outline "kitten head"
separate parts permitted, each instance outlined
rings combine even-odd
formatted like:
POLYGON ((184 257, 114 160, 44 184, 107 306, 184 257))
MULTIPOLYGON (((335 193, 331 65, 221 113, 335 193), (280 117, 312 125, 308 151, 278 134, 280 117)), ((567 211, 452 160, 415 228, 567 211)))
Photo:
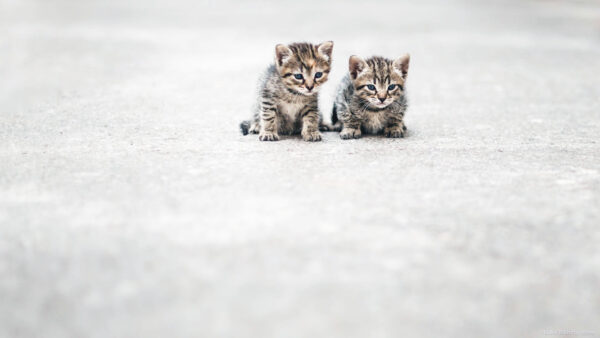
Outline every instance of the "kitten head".
POLYGON ((295 43, 288 45, 278 44, 276 47, 275 64, 283 82, 288 89, 295 93, 308 96, 314 95, 327 80, 330 69, 333 44, 331 40, 318 45, 314 45, 309 43, 295 43))
POLYGON ((368 102, 369 106, 379 109, 383 109, 396 100, 404 95, 405 83, 409 66, 410 56, 407 54, 395 60, 391 60, 376 56, 365 60, 357 56, 351 56, 349 60, 349 66, 350 76, 355 88, 355 95, 368 102))

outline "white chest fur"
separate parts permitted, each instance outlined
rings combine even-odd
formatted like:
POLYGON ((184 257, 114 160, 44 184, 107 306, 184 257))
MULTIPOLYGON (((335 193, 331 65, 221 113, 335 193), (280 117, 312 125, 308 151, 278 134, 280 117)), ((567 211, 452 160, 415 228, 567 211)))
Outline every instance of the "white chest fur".
POLYGON ((302 102, 296 103, 291 103, 283 102, 285 103, 281 103, 278 107, 281 114, 286 115, 293 119, 295 119, 300 111, 305 105, 306 103, 302 102))
POLYGON ((362 126, 366 132, 371 134, 375 134, 383 130, 386 125, 387 119, 385 111, 380 111, 376 112, 368 112, 365 119, 362 124, 362 126))

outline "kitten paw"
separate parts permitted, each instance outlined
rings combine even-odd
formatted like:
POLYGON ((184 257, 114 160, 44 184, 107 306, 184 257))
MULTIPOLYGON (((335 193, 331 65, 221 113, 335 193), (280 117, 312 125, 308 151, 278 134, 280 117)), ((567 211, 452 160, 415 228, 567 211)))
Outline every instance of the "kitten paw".
POLYGON ((355 138, 356 139, 361 138, 362 135, 360 129, 346 128, 344 128, 340 133, 340 138, 343 139, 351 139, 355 138))
POLYGON ((253 123, 248 131, 251 134, 259 134, 260 130, 260 125, 257 123, 253 123))
POLYGON ((391 127, 393 128, 385 128, 384 131, 384 135, 388 137, 389 138, 403 138, 404 136, 404 132, 405 128, 395 127, 391 127))
POLYGON ((277 141, 279 140, 279 136, 277 133, 265 131, 260 133, 259 138, 260 141, 277 141))
POLYGON ((312 131, 314 132, 304 132, 302 133, 302 137, 304 141, 312 142, 321 141, 322 137, 320 132, 316 131, 312 131))

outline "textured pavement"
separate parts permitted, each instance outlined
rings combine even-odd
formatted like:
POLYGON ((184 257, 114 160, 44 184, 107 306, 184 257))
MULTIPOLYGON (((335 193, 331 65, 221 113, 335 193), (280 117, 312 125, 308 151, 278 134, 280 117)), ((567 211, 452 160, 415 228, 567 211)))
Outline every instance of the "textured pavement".
POLYGON ((491 337, 600 336, 600 3, 592 1, 381 1, 265 1, 253 2, 203 1, 0 0, 0 337, 491 337), (400 140, 372 137, 342 142, 336 133, 325 133, 323 143, 306 143, 293 136, 274 143, 260 143, 255 136, 241 136, 236 125, 250 114, 258 76, 271 60, 276 42, 335 40, 333 73, 321 94, 321 107, 328 120, 335 88, 351 54, 395 57, 410 51, 408 137, 400 140))

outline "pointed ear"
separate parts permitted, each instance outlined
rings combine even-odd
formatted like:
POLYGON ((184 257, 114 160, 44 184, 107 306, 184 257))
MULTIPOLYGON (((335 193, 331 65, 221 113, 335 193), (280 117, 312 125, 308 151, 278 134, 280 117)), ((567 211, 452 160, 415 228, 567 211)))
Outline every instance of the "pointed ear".
POLYGON ((292 53, 291 49, 287 46, 282 44, 277 44, 275 50, 276 48, 276 60, 277 66, 281 66, 285 61, 291 57, 292 53))
POLYGON ((349 59, 349 70, 352 80, 356 79, 359 74, 367 67, 367 63, 361 58, 355 55, 352 55, 349 59))
POLYGON ((320 54, 326 57, 328 61, 332 58, 331 57, 333 46, 333 41, 327 41, 317 45, 317 49, 320 54))
POLYGON ((409 54, 405 54, 405 55, 397 59, 393 62, 393 66, 397 71, 401 72, 403 78, 406 78, 408 71, 409 66, 410 56, 409 54))

